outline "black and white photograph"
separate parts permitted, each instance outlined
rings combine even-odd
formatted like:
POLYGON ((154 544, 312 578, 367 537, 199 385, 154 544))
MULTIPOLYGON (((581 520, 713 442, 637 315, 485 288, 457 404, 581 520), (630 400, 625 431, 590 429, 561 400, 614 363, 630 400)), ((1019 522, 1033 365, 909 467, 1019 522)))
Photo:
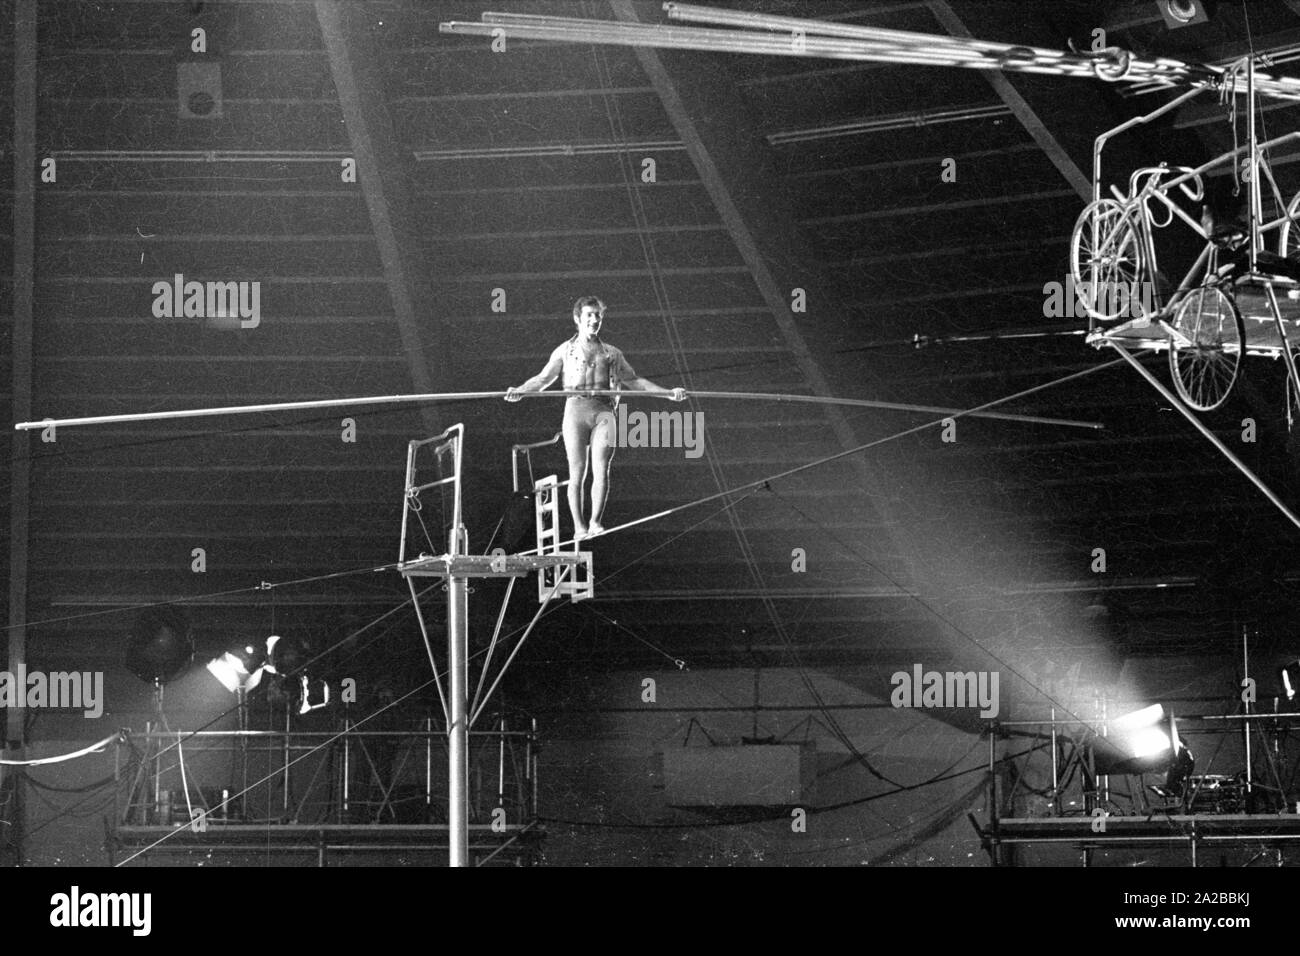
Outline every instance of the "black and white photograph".
POLYGON ((284 870, 331 870, 338 895, 394 872, 467 867, 928 870, 972 890, 1032 869, 1103 871, 1090 904, 1099 930, 1186 929, 1244 941, 1276 876, 1236 874, 1300 865, 1300 8, 1298 0, 552 0, 2 0, 0 12, 0 315, 0 398, 12 428, 3 500, 6 656, 0 660, 0 867, 30 871, 43 889, 31 924, 147 937, 164 904, 128 887, 188 887, 190 870, 245 872, 269 892, 284 870))

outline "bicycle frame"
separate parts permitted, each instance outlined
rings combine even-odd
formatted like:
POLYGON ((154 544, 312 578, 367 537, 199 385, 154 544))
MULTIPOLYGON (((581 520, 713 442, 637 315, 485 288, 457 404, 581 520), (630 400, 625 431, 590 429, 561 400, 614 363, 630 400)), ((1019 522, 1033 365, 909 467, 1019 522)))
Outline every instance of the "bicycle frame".
POLYGON ((1090 282, 1088 343, 1168 351, 1175 384, 1190 408, 1205 412, 1220 407, 1235 381, 1240 357, 1247 354, 1281 357, 1287 362, 1288 392, 1300 397, 1300 380, 1293 353, 1300 345, 1300 314, 1290 302, 1285 321, 1276 286, 1300 290, 1300 263, 1286 258, 1291 227, 1300 240, 1300 195, 1286 203, 1266 156, 1269 149, 1300 140, 1300 130, 1261 142, 1257 135, 1255 63, 1244 57, 1229 66, 1216 86, 1188 90, 1146 114, 1126 121, 1096 137, 1093 155, 1093 200, 1077 222, 1071 246, 1072 268, 1077 283, 1090 282), (1110 186, 1110 196, 1102 197, 1102 158, 1107 142, 1122 132, 1151 122, 1207 92, 1225 92, 1235 100, 1242 81, 1245 87, 1246 135, 1244 143, 1193 168, 1145 167, 1131 173, 1127 193, 1110 186), (1242 224, 1243 243, 1228 236, 1213 235, 1178 205, 1172 192, 1176 187, 1191 201, 1204 199, 1204 178, 1234 172, 1246 187, 1247 215, 1242 224), (1163 296, 1154 232, 1172 223, 1176 217, 1205 243, 1189 270, 1172 292, 1163 296), (1149 282, 1152 313, 1116 323, 1121 313, 1100 296, 1117 292, 1109 286, 1149 282), (1262 188, 1267 182, 1278 216, 1264 220, 1262 188), (1231 268, 1219 268, 1221 248, 1233 250, 1231 268), (1155 207, 1163 205, 1166 218, 1161 222, 1155 207), (1276 234, 1277 253, 1267 249, 1276 234), (1084 253, 1084 245, 1090 237, 1093 246, 1084 253))
MULTIPOLYGON (((1100 234, 1100 213, 1092 218, 1092 252, 1111 247, 1125 229, 1131 228, 1137 243, 1134 282, 1138 286, 1128 293, 1149 302, 1148 314, 1134 318, 1160 318, 1193 283, 1194 279, 1202 273, 1210 257, 1208 244, 1166 304, 1159 283, 1159 262, 1154 237, 1155 230, 1169 226, 1177 216, 1203 239, 1207 238, 1204 229, 1168 195, 1176 185, 1190 201, 1200 201, 1205 193, 1200 176, 1179 176, 1176 182, 1162 183, 1161 179, 1166 175, 1183 171, 1187 168, 1162 166, 1140 168, 1131 174, 1127 194, 1112 185, 1111 193, 1123 212, 1106 235, 1100 234), (1165 206, 1168 215, 1164 222, 1157 222, 1152 211, 1152 202, 1165 206), (1151 292, 1149 299, 1143 293, 1143 287, 1151 292)), ((1089 311, 1090 332, 1098 318, 1089 311)), ((1107 289, 1110 294, 1118 294, 1119 289, 1107 289)), ((1094 288, 1093 295, 1103 294, 1094 288)))

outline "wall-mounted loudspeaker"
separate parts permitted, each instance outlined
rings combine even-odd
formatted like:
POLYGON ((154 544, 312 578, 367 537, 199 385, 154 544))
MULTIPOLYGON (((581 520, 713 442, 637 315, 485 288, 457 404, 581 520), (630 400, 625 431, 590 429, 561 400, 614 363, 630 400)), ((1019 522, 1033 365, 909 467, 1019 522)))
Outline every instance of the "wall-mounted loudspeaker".
POLYGON ((177 63, 177 84, 179 116, 184 119, 210 120, 222 117, 222 86, 220 61, 216 59, 184 60, 177 63))

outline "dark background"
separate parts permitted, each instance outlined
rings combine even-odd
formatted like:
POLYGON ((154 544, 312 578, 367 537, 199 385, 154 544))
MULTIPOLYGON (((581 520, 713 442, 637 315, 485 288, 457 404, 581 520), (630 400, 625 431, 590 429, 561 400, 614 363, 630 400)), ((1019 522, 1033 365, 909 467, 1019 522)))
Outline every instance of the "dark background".
MULTIPOLYGON (((1093 137, 1169 97, 1086 80, 1009 74, 1010 102, 978 71, 778 57, 645 51, 512 40, 499 54, 483 39, 439 34, 438 23, 505 8, 614 20, 606 3, 346 2, 329 18, 310 2, 38 2, 36 157, 57 159, 57 181, 36 183, 31 358, 3 346, 3 402, 13 412, 13 373, 31 377, 31 419, 403 393, 499 390, 525 380, 569 333, 572 299, 596 293, 610 306, 603 335, 655 382, 703 390, 820 394, 967 409, 1111 360, 1083 344, 1084 318, 1045 316, 1045 284, 1065 281, 1071 229, 1086 200, 1062 169, 1090 170, 1093 137), (229 331, 195 318, 155 318, 151 285, 179 273, 187 279, 261 282, 261 326, 229 331), (180 116, 178 63, 220 64, 220 115, 180 116), (944 122, 938 111, 990 108, 977 117, 944 122), (207 31, 207 55, 188 50, 193 28, 207 31), (344 158, 357 158, 360 182, 341 181, 344 158)), ((890 709, 890 674, 913 668, 1000 672, 1003 719, 1063 712, 1087 719, 1158 699, 1184 714, 1236 712, 1245 633, 1262 698, 1274 696, 1275 665, 1296 657, 1297 530, 1133 371, 1122 364, 1008 404, 1001 411, 1101 423, 1105 430, 962 418, 950 443, 934 427, 894 437, 939 415, 813 405, 699 400, 709 453, 687 460, 678 449, 624 449, 615 458, 607 526, 674 507, 881 438, 873 449, 595 541, 595 600, 552 606, 518 657, 503 699, 539 722, 548 861, 565 863, 976 864, 986 862, 965 813, 988 814, 979 723, 969 712, 890 709), (796 835, 784 821, 728 826, 665 805, 662 755, 700 727, 717 743, 764 737, 811 741, 818 753, 814 807, 850 803, 796 835), (641 700, 644 678, 657 680, 656 703, 641 700)), ((181 601, 204 660, 232 641, 286 633, 321 657, 321 674, 358 680, 361 711, 428 682, 428 664, 410 608, 352 636, 406 597, 398 575, 367 570, 396 560, 405 442, 466 424, 466 518, 472 551, 531 546, 531 509, 510 499, 510 446, 556 433, 560 401, 423 404, 59 429, 55 443, 24 432, 13 455, 27 461, 30 529, 0 554, 25 594, 28 668, 106 671, 105 717, 28 714, 32 751, 59 753, 149 719, 150 690, 121 666, 141 605, 181 601)), ((957 19, 976 37, 1052 48, 1091 47, 1095 28, 1135 54, 1220 63, 1253 49, 1284 55, 1300 45, 1300 6, 1220 3, 1208 23, 1170 30, 1153 2, 732 3, 727 6, 941 34, 957 19)), ((1281 363, 1253 357, 1228 404, 1202 419, 1295 508, 1295 455, 1281 363)), ((1135 165, 1200 163, 1233 146, 1228 110, 1209 94, 1110 147, 1106 183, 1124 184, 1135 165)), ((96 863, 110 788, 70 812, 64 796, 28 802, 32 861, 96 863)), ((14 3, 0 20, 0 129, 13 125, 14 3)), ((1243 768, 1238 736, 1205 735, 1197 769, 1233 775, 1243 768)), ((504 588, 485 581, 471 595, 473 650, 485 648, 504 588)), ((31 775, 49 785, 80 787, 112 771, 109 756, 31 775)), ((197 726, 223 710, 168 696, 172 729, 197 726)), ((1295 124, 1295 105, 1264 102, 1266 136, 1295 124)), ((1284 197, 1300 188, 1291 153, 1270 156, 1284 197)), ((532 616, 530 578, 518 586, 506 632, 532 616)), ((416 726, 433 701, 427 686, 394 720, 416 726)), ((0 321, 15 321, 14 277, 0 273, 0 321)), ((14 163, 0 163, 0 204, 14 208, 14 163)), ((535 457, 537 477, 565 467, 558 448, 535 457)), ((427 607, 436 639, 445 617, 435 590, 427 607)), ((430 507, 432 548, 445 547, 445 526, 430 507)), ((640 19, 662 22, 657 4, 635 4, 640 19)), ((4 232, 4 259, 27 261, 4 232)), ((1167 382, 1163 355, 1143 359, 1167 382)))

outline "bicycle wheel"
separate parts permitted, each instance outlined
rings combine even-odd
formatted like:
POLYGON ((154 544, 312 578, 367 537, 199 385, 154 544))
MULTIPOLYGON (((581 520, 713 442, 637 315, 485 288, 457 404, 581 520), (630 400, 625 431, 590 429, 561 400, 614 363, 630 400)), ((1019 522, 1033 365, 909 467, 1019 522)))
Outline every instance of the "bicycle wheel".
POLYGON ((1279 228, 1278 252, 1283 258, 1287 256, 1290 244, 1294 241, 1300 241, 1300 234, 1295 237, 1290 236, 1293 219, 1300 224, 1300 194, 1297 194, 1291 201, 1287 208, 1287 215, 1285 220, 1279 228))
POLYGON ((1100 321, 1111 321, 1126 313, 1131 306, 1141 273, 1140 245, 1133 218, 1119 202, 1111 199, 1101 199, 1087 205, 1077 220, 1070 241, 1071 270, 1079 303, 1088 315, 1100 321))
POLYGON ((1177 335, 1171 339, 1169 351, 1170 372, 1177 392, 1190 408, 1203 412, 1213 411, 1224 403, 1238 377, 1245 348, 1245 336, 1243 322, 1231 295, 1217 287, 1204 286, 1190 292, 1178 305, 1171 324, 1177 335))

